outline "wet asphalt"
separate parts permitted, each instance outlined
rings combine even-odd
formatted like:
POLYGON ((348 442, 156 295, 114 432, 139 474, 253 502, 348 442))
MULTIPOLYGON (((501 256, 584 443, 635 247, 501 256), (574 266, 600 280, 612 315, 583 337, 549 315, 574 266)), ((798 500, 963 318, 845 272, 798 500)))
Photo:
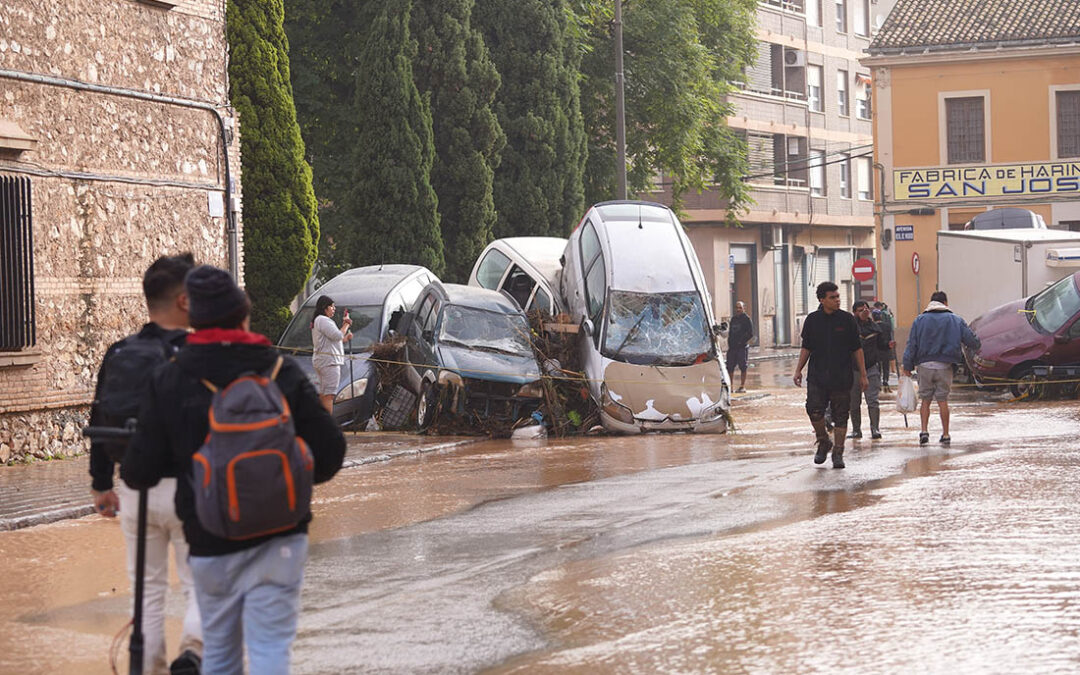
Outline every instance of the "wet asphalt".
MULTIPOLYGON (((883 441, 849 441, 846 471, 812 465, 812 439, 801 405, 802 392, 789 385, 790 360, 757 363, 734 410, 738 431, 726 436, 659 436, 532 441, 490 441, 350 468, 317 492, 300 630, 294 649, 294 673, 416 672, 1074 672, 1080 665, 1076 634, 1080 617, 1080 514, 1075 497, 1080 475, 1080 418, 1075 401, 1016 403, 999 393, 958 392, 950 447, 917 445, 917 422, 890 411, 883 415, 883 441)), ((128 604, 119 527, 95 516, 0 534, 0 562, 10 573, 0 578, 0 673, 109 673, 106 652, 113 634, 122 627, 128 604)), ((178 634, 180 606, 173 597, 169 632, 178 634)))

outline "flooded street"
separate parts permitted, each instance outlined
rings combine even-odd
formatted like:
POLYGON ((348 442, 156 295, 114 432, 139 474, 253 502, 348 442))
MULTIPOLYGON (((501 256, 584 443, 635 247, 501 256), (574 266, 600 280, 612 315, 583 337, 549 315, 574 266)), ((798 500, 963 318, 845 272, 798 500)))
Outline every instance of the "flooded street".
MULTIPOLYGON (((903 418, 883 402, 883 441, 850 441, 844 472, 812 465, 812 435, 801 405, 804 391, 787 385, 792 361, 757 362, 746 385, 751 393, 732 408, 739 431, 725 436, 657 436, 535 441, 484 441, 435 453, 346 469, 317 492, 299 635, 292 666, 296 673, 391 672, 935 672, 1075 671, 1080 665, 1080 511, 1075 496, 1080 478, 1080 417, 1075 400, 1011 404, 1003 394, 960 393, 954 405, 952 447, 917 445, 918 421, 905 430, 903 418)), ((106 673, 111 638, 124 624, 130 598, 123 572, 122 539, 117 524, 91 517, 0 534, 0 560, 11 573, 0 579, 0 673, 106 673)), ((180 604, 176 597, 170 608, 173 645, 179 632, 180 604)))

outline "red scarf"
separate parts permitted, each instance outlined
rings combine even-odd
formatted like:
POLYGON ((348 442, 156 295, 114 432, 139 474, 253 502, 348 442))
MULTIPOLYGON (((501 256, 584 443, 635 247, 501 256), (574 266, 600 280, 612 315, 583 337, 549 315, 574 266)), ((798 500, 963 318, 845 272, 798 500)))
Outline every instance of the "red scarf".
POLYGON ((199 330, 187 336, 187 344, 210 344, 217 343, 250 344, 268 346, 272 346, 271 341, 263 335, 239 329, 208 328, 199 330))

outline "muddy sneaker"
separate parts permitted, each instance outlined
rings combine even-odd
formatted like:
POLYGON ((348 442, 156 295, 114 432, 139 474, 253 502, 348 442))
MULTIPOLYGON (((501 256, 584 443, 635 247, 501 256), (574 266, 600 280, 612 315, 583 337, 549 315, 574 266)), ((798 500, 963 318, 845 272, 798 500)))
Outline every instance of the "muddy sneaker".
POLYGON ((844 447, 836 447, 832 453, 832 464, 834 469, 844 469, 846 465, 843 460, 844 447))
POLYGON ((848 434, 847 438, 852 439, 859 439, 863 438, 863 433, 859 430, 855 430, 848 434))
POLYGON ((746 391, 744 387, 738 387, 740 388, 736 389, 735 393, 746 393, 746 391))
POLYGON ((928 444, 929 440, 929 436, 928 432, 920 432, 919 437, 919 444, 922 445, 928 444))
POLYGON ((946 435, 942 435, 939 440, 940 444, 945 445, 950 445, 951 441, 951 437, 946 435))
POLYGON ((818 441, 817 451, 814 456, 814 464, 823 464, 826 460, 833 447, 833 442, 828 438, 818 441))
POLYGON ((876 440, 882 439, 882 435, 880 431, 874 430, 871 434, 871 439, 876 440))
POLYGON ((201 658, 194 652, 190 650, 186 650, 171 663, 169 671, 170 675, 200 675, 201 669, 201 658))

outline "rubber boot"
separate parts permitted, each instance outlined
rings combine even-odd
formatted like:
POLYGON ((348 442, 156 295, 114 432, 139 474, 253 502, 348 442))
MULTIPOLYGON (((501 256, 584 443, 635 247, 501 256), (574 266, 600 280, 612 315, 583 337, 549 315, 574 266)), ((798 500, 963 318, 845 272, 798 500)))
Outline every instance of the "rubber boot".
POLYGON ((828 456, 829 452, 833 446, 826 423, 824 419, 816 420, 811 419, 811 422, 815 432, 817 444, 817 449, 814 458, 814 464, 820 464, 824 463, 828 456))
POLYGON ((845 465, 843 458, 844 448, 841 446, 835 446, 832 451, 832 463, 834 469, 844 469, 845 465))
POLYGON ((870 409, 868 412, 870 422, 871 438, 880 440, 881 436, 879 425, 880 419, 880 409, 870 409))
POLYGON ((860 406, 855 406, 853 405, 849 415, 851 431, 847 438, 860 439, 862 438, 861 427, 861 413, 860 406))

